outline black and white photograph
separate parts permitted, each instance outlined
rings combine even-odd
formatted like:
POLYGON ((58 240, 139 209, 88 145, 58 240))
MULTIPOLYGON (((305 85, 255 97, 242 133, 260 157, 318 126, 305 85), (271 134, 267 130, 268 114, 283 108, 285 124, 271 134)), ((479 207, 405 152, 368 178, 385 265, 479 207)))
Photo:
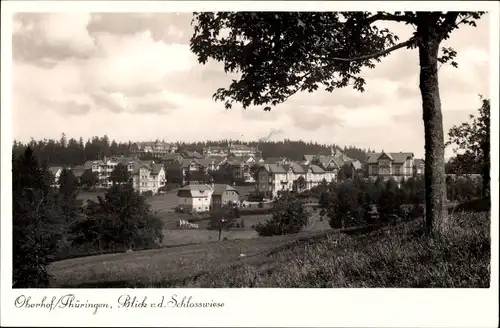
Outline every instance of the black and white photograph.
MULTIPOLYGON (((498 277, 498 261, 492 267, 492 258, 498 251, 498 189, 498 138, 498 90, 491 84, 498 79, 498 30, 494 32, 499 12, 450 10, 382 11, 374 4, 367 10, 322 10, 269 9, 260 1, 260 9, 216 10, 197 2, 199 9, 178 11, 165 0, 166 9, 119 12, 119 4, 100 11, 97 1, 86 10, 11 10, 11 39, 1 43, 11 43, 10 88, 4 91, 4 49, 2 53, 2 122, 2 153, 2 270, 12 266, 10 283, 2 275, 2 288, 8 287, 12 293, 35 289, 48 295, 60 289, 76 294, 85 289, 129 290, 182 289, 185 295, 199 288, 372 289, 498 289, 498 281, 492 283, 492 273, 498 277), (9 104, 4 106, 4 93, 10 92, 9 104), (492 221, 496 229, 492 252, 492 221)), ((188 307, 218 307, 220 300, 206 296, 206 302, 169 294, 169 302, 188 307)), ((26 296, 16 298, 16 307, 29 307, 26 296)))

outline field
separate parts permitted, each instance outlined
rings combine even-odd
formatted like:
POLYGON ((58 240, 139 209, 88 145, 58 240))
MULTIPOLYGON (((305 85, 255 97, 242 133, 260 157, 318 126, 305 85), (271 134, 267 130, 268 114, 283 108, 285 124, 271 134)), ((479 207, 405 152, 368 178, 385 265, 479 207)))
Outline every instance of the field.
POLYGON ((451 227, 446 237, 432 238, 423 233, 422 219, 360 235, 345 234, 335 230, 319 231, 307 231, 297 234, 273 237, 261 237, 243 240, 231 240, 118 254, 102 255, 61 261, 52 263, 49 270, 52 275, 51 287, 69 288, 80 287, 89 288, 98 287, 266 287, 465 287, 488 288, 490 279, 490 213, 458 213, 451 217, 451 227))
MULTIPOLYGON (((164 224, 163 232, 164 236, 163 246, 168 246, 185 245, 217 241, 219 232, 207 230, 208 223, 208 219, 199 221, 189 214, 173 212, 177 204, 176 193, 175 189, 164 194, 152 196, 146 199, 152 208, 162 220, 164 224), (199 224, 200 229, 178 229, 177 227, 179 220, 186 220, 199 224)), ((229 240, 240 239, 249 239, 258 237, 252 226, 260 222, 265 222, 271 215, 246 215, 237 220, 238 224, 244 219, 245 228, 236 228, 223 232, 222 237, 229 240)), ((96 200, 98 196, 103 196, 105 192, 86 192, 84 191, 79 193, 79 199, 85 200, 90 199, 96 200)), ((242 196, 254 190, 253 186, 236 186, 242 196)), ((317 218, 312 220, 311 226, 317 230, 318 224, 313 222, 320 219, 317 218)), ((328 223, 324 226, 328 229, 328 223)))

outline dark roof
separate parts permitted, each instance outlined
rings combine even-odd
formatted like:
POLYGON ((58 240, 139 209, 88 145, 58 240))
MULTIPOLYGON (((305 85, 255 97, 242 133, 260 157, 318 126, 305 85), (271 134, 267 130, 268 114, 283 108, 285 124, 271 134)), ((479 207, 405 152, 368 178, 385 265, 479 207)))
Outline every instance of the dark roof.
POLYGON ((212 195, 222 195, 224 192, 229 191, 234 191, 239 194, 238 190, 231 186, 224 184, 214 184, 212 187, 213 191, 214 190, 212 195))
POLYGON ((151 168, 152 170, 151 169, 151 174, 156 175, 158 175, 163 167, 163 165, 162 164, 158 164, 154 163, 156 164, 152 164, 151 168))
POLYGON ((362 165, 360 161, 356 160, 352 162, 351 163, 355 170, 360 170, 362 169, 362 165))
POLYGON ((399 164, 403 163, 408 159, 406 158, 412 157, 415 155, 414 154, 410 152, 401 152, 397 153, 391 152, 393 153, 382 152, 384 153, 371 153, 367 161, 368 164, 375 164, 377 163, 379 158, 382 154, 386 154, 394 163, 399 163, 399 164))

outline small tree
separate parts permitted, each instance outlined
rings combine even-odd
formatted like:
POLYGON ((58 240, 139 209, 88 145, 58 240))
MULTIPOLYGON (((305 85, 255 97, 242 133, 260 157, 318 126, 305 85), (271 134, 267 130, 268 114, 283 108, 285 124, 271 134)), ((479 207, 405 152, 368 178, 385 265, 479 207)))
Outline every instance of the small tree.
POLYGON ((305 189, 306 187, 306 181, 304 177, 303 176, 299 176, 299 178, 297 180, 297 184, 299 191, 301 191, 305 189))
POLYGON ((401 211, 401 204, 402 206, 401 196, 398 189, 387 188, 381 195, 377 203, 377 207, 380 218, 383 222, 392 222, 396 218, 400 217, 401 211))
POLYGON ((361 191, 353 186, 351 183, 345 182, 338 186, 338 187, 332 198, 326 214, 330 217, 329 223, 332 228, 337 229, 347 227, 352 219, 354 212, 358 210, 361 191))
POLYGON ((291 234, 301 232, 308 223, 308 216, 295 196, 288 193, 283 193, 275 202, 272 213, 272 218, 266 221, 264 224, 260 223, 256 225, 255 229, 260 236, 269 236, 291 234))
POLYGON ((85 170, 82 175, 80 179, 80 185, 85 188, 88 189, 93 189, 99 182, 99 177, 97 172, 93 172, 92 170, 85 170))
POLYGON ((131 181, 131 175, 129 171, 127 166, 121 163, 118 163, 111 173, 110 178, 113 184, 121 184, 130 183, 131 181))
POLYGON ((479 109, 479 116, 470 115, 471 123, 467 122, 463 123, 459 126, 453 126, 448 133, 450 139, 447 145, 455 145, 454 151, 457 156, 453 162, 455 166, 455 170, 461 173, 469 173, 471 170, 481 174, 483 182, 482 197, 488 197, 490 190, 490 169, 491 165, 490 160, 490 100, 479 96, 483 106, 479 109))
POLYGON ((222 231, 227 231, 233 227, 234 227, 236 222, 235 219, 239 217, 239 212, 237 208, 231 204, 229 204, 211 213, 208 230, 218 230, 218 241, 222 240, 221 239, 222 231))
POLYGON ((97 202, 89 201, 86 211, 86 218, 79 221, 73 226, 73 232, 77 234, 77 238, 73 241, 77 244, 85 244, 96 245, 101 250, 119 248, 125 248, 130 249, 140 247, 149 247, 161 244, 163 237, 162 229, 163 225, 162 221, 153 214, 150 206, 142 196, 129 184, 120 185, 116 184, 109 189, 103 198, 99 196, 97 202))
POLYGON ((60 198, 61 210, 67 224, 71 223, 80 214, 81 210, 80 203, 77 199, 78 193, 77 184, 77 180, 72 171, 68 169, 63 169, 60 175, 59 180, 59 184, 58 193, 60 198))
POLYGON ((50 187, 50 183, 47 179, 45 169, 38 166, 37 161, 33 154, 31 147, 27 147, 23 155, 14 159, 12 167, 13 217, 13 275, 12 288, 36 288, 47 287, 49 283, 49 275, 47 267, 57 247, 61 234, 62 221, 60 217, 60 210, 55 198, 55 193, 50 187))

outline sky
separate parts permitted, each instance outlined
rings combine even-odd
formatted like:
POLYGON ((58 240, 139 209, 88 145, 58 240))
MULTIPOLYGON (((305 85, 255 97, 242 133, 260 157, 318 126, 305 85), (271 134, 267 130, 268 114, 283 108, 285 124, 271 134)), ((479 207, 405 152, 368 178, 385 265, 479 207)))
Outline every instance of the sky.
MULTIPOLYGON (((189 48, 189 39, 192 34, 191 13, 100 13, 96 14, 74 13, 19 13, 14 16, 12 42, 13 59, 12 110, 14 139, 24 141, 31 139, 59 138, 63 132, 69 137, 107 136, 118 141, 148 141, 152 140, 181 141, 232 139, 255 140, 272 134, 271 140, 293 139, 395 152, 413 152, 418 158, 424 155, 424 132, 418 78, 418 50, 400 49, 382 60, 375 69, 362 71, 367 83, 364 94, 348 88, 330 92, 298 93, 267 113, 260 108, 243 109, 237 106, 228 111, 222 103, 211 100, 218 87, 227 87, 233 77, 225 74, 220 63, 199 64, 189 48)), ((445 134, 451 127, 467 120, 469 115, 476 113, 481 104, 478 94, 489 96, 490 65, 489 60, 489 20, 487 15, 477 22, 477 27, 463 26, 441 45, 457 49, 458 69, 445 64, 438 70, 445 134)), ((391 22, 382 25, 391 29, 404 41, 413 31, 413 27, 391 22)), ((447 149, 446 157, 452 156, 452 149, 447 149)))

